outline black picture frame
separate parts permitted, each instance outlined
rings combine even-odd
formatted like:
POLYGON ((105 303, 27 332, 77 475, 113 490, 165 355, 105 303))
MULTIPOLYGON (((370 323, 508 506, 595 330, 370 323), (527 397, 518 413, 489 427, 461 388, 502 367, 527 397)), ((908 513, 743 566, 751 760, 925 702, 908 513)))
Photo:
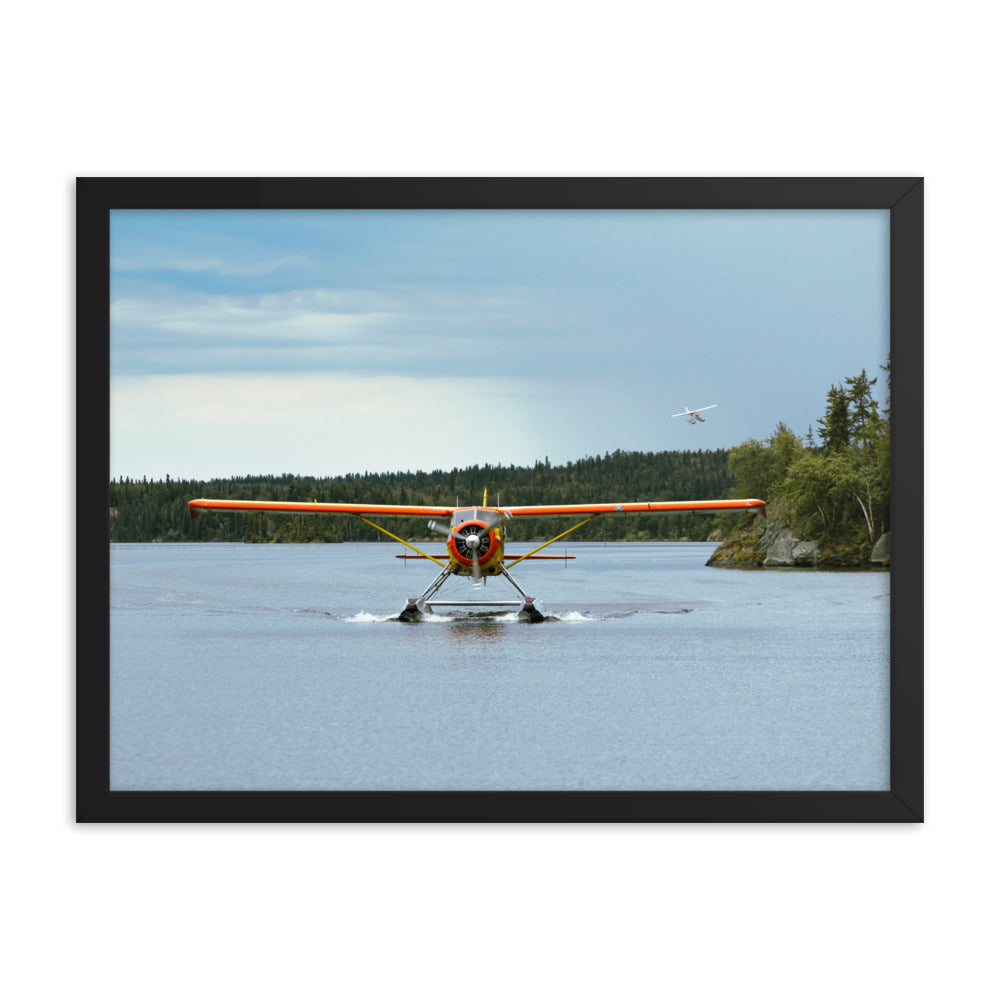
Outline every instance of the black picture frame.
POLYGON ((76 188, 77 401, 76 590, 77 625, 76 704, 76 819, 85 822, 923 822, 923 179, 912 178, 78 178, 76 188), (890 213, 890 345, 892 360, 892 558, 890 698, 890 790, 883 792, 659 791, 645 792, 374 792, 111 791, 110 784, 109 538, 110 212, 114 209, 171 209, 442 208, 887 209, 890 213))

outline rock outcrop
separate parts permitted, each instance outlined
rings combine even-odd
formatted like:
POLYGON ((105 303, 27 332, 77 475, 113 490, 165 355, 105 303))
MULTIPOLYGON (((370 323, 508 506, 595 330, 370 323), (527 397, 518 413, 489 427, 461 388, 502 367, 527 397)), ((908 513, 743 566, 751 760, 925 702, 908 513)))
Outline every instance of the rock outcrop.
POLYGON ((875 545, 869 558, 870 563, 888 567, 890 564, 890 533, 887 532, 880 536, 875 545))
POLYGON ((728 568, 833 567, 849 568, 890 567, 889 533, 880 537, 867 559, 851 544, 821 544, 812 540, 799 538, 792 529, 790 520, 779 503, 769 506, 767 519, 754 516, 723 540, 705 565, 728 568))

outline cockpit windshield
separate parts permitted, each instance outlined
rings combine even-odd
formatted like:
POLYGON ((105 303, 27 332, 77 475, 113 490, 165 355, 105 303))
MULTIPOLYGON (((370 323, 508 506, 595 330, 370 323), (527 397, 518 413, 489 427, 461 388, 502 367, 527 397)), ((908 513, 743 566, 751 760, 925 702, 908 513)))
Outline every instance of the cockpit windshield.
POLYGON ((471 520, 481 521, 491 526, 497 523, 499 517, 496 511, 480 508, 466 508, 455 510, 452 516, 452 526, 454 527, 471 520))

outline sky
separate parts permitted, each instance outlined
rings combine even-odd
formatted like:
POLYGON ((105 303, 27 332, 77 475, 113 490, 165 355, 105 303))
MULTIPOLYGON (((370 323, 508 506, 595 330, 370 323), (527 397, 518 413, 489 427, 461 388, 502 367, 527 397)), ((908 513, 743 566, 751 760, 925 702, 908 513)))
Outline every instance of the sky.
POLYGON ((878 377, 876 396, 884 399, 884 365, 889 349, 889 211, 880 210, 367 210, 299 211, 114 210, 111 214, 111 476, 202 479, 263 474, 315 475, 572 461, 606 452, 717 449, 768 436, 780 420, 802 437, 823 415, 828 388, 863 370, 878 377), (717 404, 695 427, 670 413, 717 404))

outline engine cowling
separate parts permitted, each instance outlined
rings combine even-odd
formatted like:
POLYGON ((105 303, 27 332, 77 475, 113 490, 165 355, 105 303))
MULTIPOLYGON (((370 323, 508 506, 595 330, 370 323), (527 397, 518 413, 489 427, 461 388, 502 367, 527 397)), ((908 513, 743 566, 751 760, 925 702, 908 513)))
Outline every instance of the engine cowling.
POLYGON ((450 536, 447 543, 448 550, 454 560, 463 568, 472 572, 474 547, 478 559, 480 572, 484 574, 496 573, 502 564, 503 545, 499 529, 479 520, 469 520, 457 526, 452 530, 460 537, 450 536), (478 546, 467 541, 474 535, 478 540, 478 546))

